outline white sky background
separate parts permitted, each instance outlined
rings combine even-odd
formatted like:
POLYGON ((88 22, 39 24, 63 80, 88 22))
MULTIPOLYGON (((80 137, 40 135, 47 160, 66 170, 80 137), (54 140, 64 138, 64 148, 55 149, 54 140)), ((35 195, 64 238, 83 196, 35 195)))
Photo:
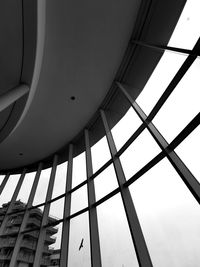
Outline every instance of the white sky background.
MULTIPOLYGON (((200 266, 200 255, 199 251, 200 241, 200 211, 199 206, 167 159, 164 159, 129 187, 151 256, 154 266, 163 267, 195 267, 200 266)), ((102 262, 104 267, 121 267, 138 266, 120 196, 119 194, 97 207, 102 255, 102 262)), ((169 143, 200 110, 200 61, 198 57, 182 80, 153 120, 156 126, 169 143)), ((178 53, 165 52, 144 89, 136 101, 148 115, 171 80, 186 58, 186 56, 178 53)), ((200 0, 191 0, 187 2, 178 24, 170 41, 169 46, 192 49, 200 35, 200 0)), ((147 130, 145 130, 127 150, 120 157, 127 180, 156 155, 161 151, 147 130)), ((88 212, 71 220, 69 267, 84 266, 90 266, 90 253, 88 219, 88 212), (78 251, 79 244, 84 237, 84 246, 82 250, 78 251)), ((200 140, 200 126, 184 141, 175 150, 200 182, 199 146, 200 140)), ((119 123, 111 130, 118 150, 142 123, 133 110, 129 110, 119 123)), ((94 180, 97 200, 104 196, 117 187, 117 183, 113 165, 111 165, 94 180)), ((92 148, 92 152, 94 172, 111 158, 105 136, 92 148)), ((85 152, 74 159, 73 187, 86 179, 85 158, 85 152)), ((50 174, 50 168, 42 172, 34 201, 34 205, 44 202, 50 174)), ((53 198, 65 192, 65 184, 67 163, 58 166, 54 187, 53 198)), ((72 194, 72 213, 77 211, 87 206, 87 187, 85 186, 72 194)), ((0 197, 0 205, 9 201, 17 183, 19 175, 12 176, 0 197)), ((27 202, 35 174, 27 174, 17 199, 27 202)), ((51 204, 50 215, 62 218, 64 203, 62 199, 51 204)), ((61 224, 57 236, 55 248, 60 248, 61 224)), ((0 176, 0 182, 4 177, 0 176)))

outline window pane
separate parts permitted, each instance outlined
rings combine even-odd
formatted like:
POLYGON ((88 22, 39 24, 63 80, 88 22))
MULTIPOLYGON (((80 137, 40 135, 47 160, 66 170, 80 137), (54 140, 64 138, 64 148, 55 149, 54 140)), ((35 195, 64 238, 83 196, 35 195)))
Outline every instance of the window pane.
POLYGON ((134 108, 129 108, 129 110, 127 112, 119 122, 115 125, 111 131, 112 132, 115 143, 117 150, 119 150, 132 135, 137 129, 141 124, 141 121, 136 113, 133 109, 134 108))
POLYGON ((200 236, 200 230, 199 226, 200 222, 200 212, 199 205, 193 197, 175 170, 167 159, 164 159, 139 179, 130 186, 132 196, 149 250, 152 260, 154 266, 163 267, 170 267, 189 266, 196 267, 200 265, 200 256, 199 252, 200 236))
POLYGON ((72 193, 71 202, 71 214, 72 214, 88 206, 87 192, 87 188, 85 184, 84 186, 83 186, 79 189, 72 193))
POLYGON ((18 195, 17 198, 17 200, 19 200, 26 204, 28 200, 32 186, 35 176, 36 172, 31 172, 33 173, 28 173, 26 174, 22 185, 18 195))
POLYGON ((44 245, 44 250, 48 250, 46 251, 49 252, 49 255, 46 255, 46 257, 43 256, 43 260, 45 257, 46 262, 48 262, 48 265, 46 266, 60 266, 60 253, 61 243, 62 227, 62 223, 60 223, 60 224, 53 227, 51 227, 47 228, 46 239, 47 239, 44 245), (48 245, 47 240, 48 240, 48 236, 49 237, 55 241, 54 243, 48 245))
POLYGON ((91 147, 92 159, 93 167, 93 171, 95 172, 107 162, 111 157, 109 149, 106 138, 105 136, 93 146, 91 147))
MULTIPOLYGON (((51 260, 51 254, 55 251, 52 251, 52 249, 56 249, 56 243, 58 242, 59 245, 59 240, 57 241, 58 231, 58 227, 56 226, 51 226, 47 228, 46 227, 46 231, 42 248, 42 251, 40 260, 40 264, 43 266, 50 266, 51 260)), ((20 252, 19 254, 20 254, 21 261, 27 261, 27 259, 31 258, 32 263, 34 258, 34 253, 35 253, 40 230, 39 229, 35 229, 35 230, 28 232, 24 233, 22 244, 23 242, 23 248, 20 252)), ((30 213, 27 223, 27 228, 25 229, 33 229, 36 227, 40 227, 42 220, 44 206, 42 209, 38 208, 31 210, 30 213)), ((48 223, 52 223, 56 221, 56 218, 54 217, 50 214, 48 217, 48 223)))
POLYGON ((199 37, 199 32, 200 18, 199 14, 200 6, 200 1, 194 0, 187 0, 184 8, 177 25, 171 38, 169 44, 169 46, 173 46, 182 48, 191 49, 192 49, 199 37))
POLYGON ((99 230, 100 242, 102 262, 102 266, 107 267, 113 266, 117 267, 128 266, 138 266, 136 256, 129 229, 128 224, 120 195, 118 194, 97 207, 98 218, 99 230))
POLYGON ((158 113, 153 121, 158 128, 167 140, 169 142, 187 125, 200 110, 199 102, 200 96, 199 83, 200 85, 200 75, 199 77, 200 69, 200 61, 198 58, 193 64, 179 83, 164 105, 158 113))
POLYGON ((82 153, 73 159, 73 165, 72 182, 72 188, 79 184, 83 181, 86 180, 86 165, 85 152, 82 153))
POLYGON ((36 205, 44 202, 45 200, 48 187, 48 185, 50 177, 51 172, 51 168, 47 168, 49 169, 42 170, 39 181, 35 195, 33 203, 33 205, 36 205))
POLYGON ((42 220, 44 206, 41 207, 32 209, 31 209, 29 213, 29 218, 27 222, 26 229, 31 229, 36 227, 40 227, 42 220))
POLYGON ((50 204, 50 209, 49 213, 51 217, 55 217, 55 219, 62 219, 63 215, 64 203, 64 197, 60 199, 55 201, 50 204))
POLYGON ((200 141, 200 126, 198 126, 181 144, 177 147, 175 151, 180 157, 193 174, 198 181, 200 182, 200 159, 199 155, 200 141))
POLYGON ((128 148, 121 156, 120 158, 124 171, 126 178, 128 179, 138 171, 154 157, 160 152, 160 148, 154 140, 150 133, 149 134, 148 130, 144 130, 138 137, 128 148))
MULTIPOLYGON (((24 234, 23 239, 23 245, 28 248, 33 248, 33 250, 29 252, 33 252, 32 253, 32 257, 34 257, 35 249, 36 251, 37 241, 39 236, 39 227, 41 226, 43 211, 44 207, 40 207, 42 208, 37 208, 30 210, 29 215, 26 226, 26 230, 33 230, 33 231, 28 232, 24 234), (37 229, 34 228, 38 228, 38 229, 37 229)), ((22 251, 21 257, 23 257, 23 252, 25 251, 22 251)), ((24 255, 25 257, 27 256, 25 255, 24 255)))
POLYGON ((56 175, 54 185, 52 196, 52 199, 56 197, 65 193, 66 176, 67 170, 67 162, 64 163, 57 166, 56 175))
POLYGON ((91 266, 90 257, 90 249, 89 228, 88 213, 86 212, 76 217, 70 220, 70 226, 69 248, 68 267, 89 267, 91 266), (83 246, 82 248, 81 246, 81 242, 83 246))
POLYGON ((180 54, 168 52, 166 51, 163 55, 153 72, 147 83, 141 93, 138 97, 136 101, 140 105, 144 112, 148 115, 167 87, 173 78, 176 73, 179 69, 185 60, 187 56, 180 54))
POLYGON ((8 180, 5 186, 3 191, 0 196, 0 205, 1 205, 10 201, 11 199, 18 182, 20 175, 11 175, 8 180))
MULTIPOLYGON (((62 228, 63 224, 61 223, 54 227, 54 230, 51 226, 49 230, 53 230, 52 233, 52 237, 56 238, 55 239, 55 243, 51 244, 49 248, 53 249, 52 253, 53 255, 49 258, 53 261, 50 263, 57 262, 58 254, 55 250, 60 249, 61 245, 62 228), (54 260, 55 258, 55 262, 54 260)), ((50 204, 49 218, 50 218, 53 220, 58 220, 63 218, 64 202, 64 197, 50 204)))
POLYGON ((111 165, 94 179, 96 196, 96 200, 98 200, 106 195, 118 187, 117 179, 115 174, 115 170, 114 169, 113 164, 111 165))

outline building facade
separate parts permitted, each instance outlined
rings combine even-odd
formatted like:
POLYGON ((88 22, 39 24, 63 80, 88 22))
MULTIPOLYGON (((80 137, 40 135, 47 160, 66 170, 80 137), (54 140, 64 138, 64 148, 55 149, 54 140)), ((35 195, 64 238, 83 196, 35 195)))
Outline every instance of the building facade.
MULTIPOLYGON (((0 240, 0 266, 4 267, 9 266, 11 258, 15 245, 17 236, 19 232, 22 221, 24 216, 24 212, 25 204, 20 201, 16 201, 12 210, 10 211, 15 213, 8 216, 7 222, 5 226, 4 234, 0 240)), ((20 266, 26 267, 33 266, 33 261, 36 248, 38 240, 39 232, 40 231, 36 230, 31 232, 24 234, 20 247, 17 259, 16 267, 20 266)), ((42 249, 42 256, 40 266, 50 266, 50 255, 52 254, 52 250, 48 248, 55 243, 55 237, 52 236, 57 233, 57 229, 54 227, 50 227, 46 233, 44 245, 42 249)), ((42 211, 38 208, 31 211, 28 219, 26 228, 29 229, 40 226, 42 219, 42 215, 43 215, 42 211)), ((1 223, 8 209, 10 202, 3 204, 0 210, 1 223)), ((57 220, 49 216, 48 220, 51 223, 57 220)))
POLYGON ((52 254, 50 256, 50 266, 48 267, 54 267, 52 266, 57 267, 61 266, 60 265, 60 249, 59 249, 52 251, 52 254))

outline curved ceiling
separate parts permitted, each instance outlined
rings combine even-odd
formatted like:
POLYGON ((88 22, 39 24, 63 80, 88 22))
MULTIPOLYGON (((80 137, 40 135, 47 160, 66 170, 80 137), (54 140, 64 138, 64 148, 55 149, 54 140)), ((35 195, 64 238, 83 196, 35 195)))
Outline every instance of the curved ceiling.
MULTIPOLYGON (((54 0, 40 1, 45 3, 45 13, 41 12, 38 6, 37 15, 38 19, 37 24, 37 39, 36 56, 33 75, 30 85, 30 92, 26 107, 18 124, 4 141, 0 145, 0 163, 1 169, 14 168, 32 163, 48 156, 69 142, 72 138, 78 134, 91 118, 107 94, 121 62, 131 35, 140 5, 141 0, 104 0, 100 1, 88 0, 83 1, 79 0, 62 0, 56 1, 54 0), (41 28, 45 29, 41 35, 41 28)), ((25 39, 25 45, 29 46, 32 42, 31 36, 29 39, 25 39)), ((13 24, 14 20, 19 14, 10 19, 13 24)), ((31 32, 32 28, 24 30, 31 32)), ((11 45, 15 48, 15 42, 11 45)), ((19 53, 15 50, 14 54, 19 53)))

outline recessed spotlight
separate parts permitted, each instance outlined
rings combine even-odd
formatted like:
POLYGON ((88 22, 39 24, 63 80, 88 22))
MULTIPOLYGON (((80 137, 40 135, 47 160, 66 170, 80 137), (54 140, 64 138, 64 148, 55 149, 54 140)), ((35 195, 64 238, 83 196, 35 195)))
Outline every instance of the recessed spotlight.
POLYGON ((74 101, 75 100, 75 96, 71 96, 70 99, 74 101))

